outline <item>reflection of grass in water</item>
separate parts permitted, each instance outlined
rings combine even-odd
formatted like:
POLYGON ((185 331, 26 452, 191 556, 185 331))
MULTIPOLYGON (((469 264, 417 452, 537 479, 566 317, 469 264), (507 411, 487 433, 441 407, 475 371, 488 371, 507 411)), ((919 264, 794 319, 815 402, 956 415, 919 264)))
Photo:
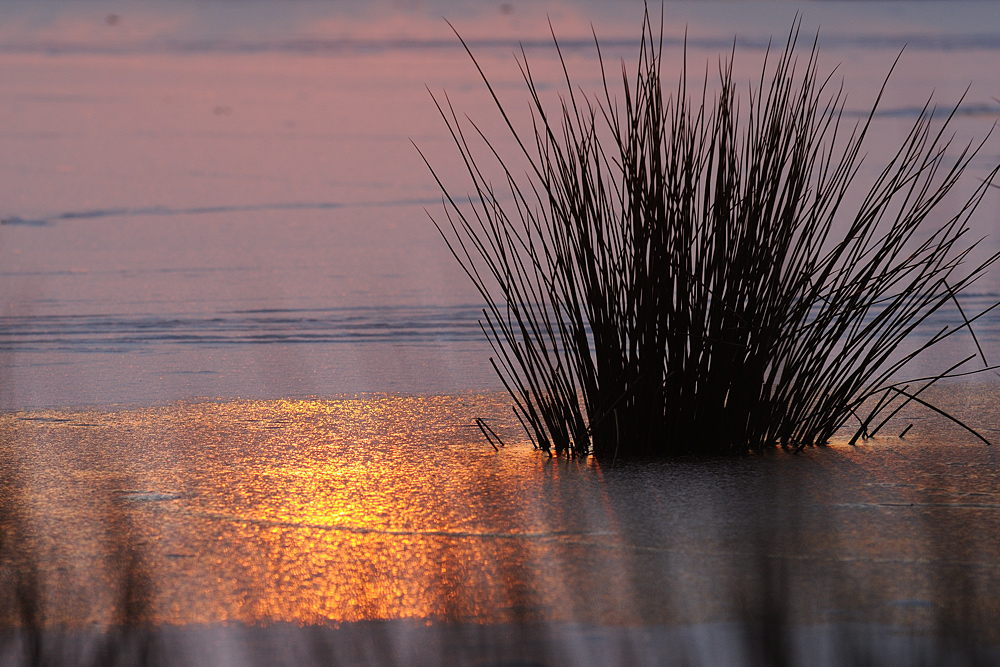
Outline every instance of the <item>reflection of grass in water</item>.
POLYGON ((484 328, 495 350, 494 367, 508 390, 526 430, 545 451, 602 458, 742 453, 776 445, 800 447, 826 442, 870 397, 880 398, 857 431, 863 438, 903 401, 924 402, 918 395, 934 377, 912 388, 892 381, 914 358, 970 324, 962 313, 956 324, 908 352, 903 342, 932 313, 953 303, 998 257, 967 265, 976 243, 964 240, 968 221, 997 170, 943 223, 931 219, 977 152, 971 143, 949 158, 948 119, 934 124, 934 109, 927 106, 854 211, 840 210, 859 167, 861 147, 874 115, 851 129, 841 126, 844 98, 818 73, 816 45, 803 64, 796 56, 797 26, 777 58, 765 63, 759 84, 741 104, 729 60, 720 61, 718 89, 709 94, 707 74, 701 91, 692 97, 685 72, 673 93, 663 91, 661 48, 647 16, 633 82, 623 66, 623 98, 615 99, 606 78, 603 92, 593 98, 573 88, 566 74, 567 91, 557 111, 544 105, 526 59, 519 61, 532 103, 533 133, 517 131, 484 74, 483 78, 521 152, 506 158, 474 124, 461 122, 449 102, 437 103, 466 165, 474 192, 465 205, 443 185, 447 221, 438 228, 488 304, 484 328), (487 157, 477 157, 473 144, 483 140, 487 157), (516 175, 526 159, 528 178, 516 175))

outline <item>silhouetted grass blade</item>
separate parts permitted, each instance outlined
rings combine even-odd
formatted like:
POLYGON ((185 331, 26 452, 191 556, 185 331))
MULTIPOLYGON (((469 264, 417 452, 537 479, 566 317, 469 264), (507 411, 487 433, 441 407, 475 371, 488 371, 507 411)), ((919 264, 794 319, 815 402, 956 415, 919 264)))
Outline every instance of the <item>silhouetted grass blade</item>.
POLYGON ((436 226, 486 302, 483 329, 494 349, 493 366, 513 399, 515 412, 536 446, 550 453, 604 458, 746 453, 777 445, 797 448, 824 443, 872 398, 875 406, 861 422, 855 438, 872 436, 907 402, 930 406, 917 394, 958 369, 953 365, 912 393, 893 380, 915 359, 959 331, 973 329, 957 297, 999 259, 969 260, 978 243, 964 243, 969 220, 997 173, 995 168, 957 211, 943 215, 941 206, 983 144, 969 144, 955 151, 946 133, 955 111, 939 122, 930 101, 862 198, 847 196, 859 172, 861 150, 886 84, 866 117, 850 129, 843 127, 844 93, 818 72, 818 35, 802 65, 797 54, 800 20, 796 20, 780 53, 769 53, 745 104, 737 93, 732 66, 735 50, 718 64, 718 83, 711 86, 707 72, 698 94, 691 95, 685 62, 672 94, 663 85, 662 29, 656 34, 646 10, 638 62, 632 74, 623 62, 621 92, 613 91, 601 59, 603 90, 592 96, 574 87, 553 30, 567 91, 555 111, 545 104, 523 50, 517 61, 526 84, 533 118, 530 133, 518 129, 466 43, 462 41, 521 154, 506 157, 472 121, 461 121, 446 97, 435 101, 457 147, 473 189, 464 201, 452 196, 435 173, 444 194, 445 222, 436 226), (906 352, 904 345, 927 319, 948 304, 956 305, 961 322, 906 352), (480 157, 466 138, 470 127, 488 153, 480 157), (847 210, 844 201, 860 201, 855 210, 847 210))

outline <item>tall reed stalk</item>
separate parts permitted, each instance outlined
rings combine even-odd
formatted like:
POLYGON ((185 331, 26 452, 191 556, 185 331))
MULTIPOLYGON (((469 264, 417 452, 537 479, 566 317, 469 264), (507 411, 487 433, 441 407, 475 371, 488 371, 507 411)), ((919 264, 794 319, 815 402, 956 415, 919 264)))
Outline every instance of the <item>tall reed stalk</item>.
POLYGON ((925 402, 918 395, 935 377, 906 387, 892 380, 916 357, 971 324, 967 318, 914 346, 910 336, 933 312, 951 305, 999 256, 972 263, 967 224, 997 170, 954 212, 942 215, 939 207, 983 144, 953 148, 946 133, 952 116, 938 122, 929 104, 855 208, 844 210, 878 100, 865 120, 845 128, 843 93, 818 73, 816 42, 802 63, 796 53, 799 25, 794 26, 780 56, 766 60, 746 103, 738 96, 731 58, 720 60, 718 86, 710 89, 708 76, 693 97, 684 70, 672 92, 664 91, 661 29, 655 36, 647 11, 637 66, 631 76, 623 62, 621 98, 613 95, 602 60, 603 90, 594 97, 574 88, 567 73, 562 106, 553 113, 543 102, 523 51, 518 61, 532 104, 533 126, 529 134, 517 128, 480 67, 479 71, 521 153, 506 158, 472 122, 461 121, 448 100, 435 100, 465 164, 473 189, 468 199, 456 198, 431 168, 444 194, 446 219, 434 222, 487 303, 482 324, 494 350, 493 366, 512 397, 516 413, 537 446, 552 453, 612 460, 617 457, 745 453, 776 445, 799 447, 823 443, 855 417, 860 437, 871 432, 904 401, 925 402), (472 137, 486 145, 486 156, 474 155, 472 137), (856 418, 866 400, 875 408, 856 418), (527 175, 514 170, 526 158, 527 175))

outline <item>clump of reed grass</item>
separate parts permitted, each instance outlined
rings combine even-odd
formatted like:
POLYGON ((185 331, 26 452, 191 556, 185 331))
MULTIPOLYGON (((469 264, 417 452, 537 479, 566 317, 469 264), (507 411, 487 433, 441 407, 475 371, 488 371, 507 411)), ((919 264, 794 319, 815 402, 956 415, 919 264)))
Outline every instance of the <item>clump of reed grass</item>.
POLYGON ((449 100, 435 100, 465 164, 473 189, 465 200, 455 197, 431 168, 444 194, 446 218, 434 222, 487 303, 482 324, 495 353, 491 360, 534 444, 547 452, 612 460, 618 457, 745 453, 776 445, 799 448, 823 443, 856 417, 858 438, 874 433, 904 403, 916 400, 927 385, 959 372, 960 364, 908 385, 894 380, 915 358, 975 321, 967 317, 914 347, 910 336, 932 313, 949 306, 999 257, 971 261, 977 242, 967 242, 968 221, 996 173, 996 168, 956 211, 942 216, 940 206, 983 144, 954 147, 947 133, 951 115, 939 122, 928 102, 895 153, 852 210, 844 210, 879 100, 865 119, 848 128, 843 119, 844 94, 818 71, 816 41, 802 62, 796 51, 800 21, 794 24, 782 53, 764 61, 760 80, 741 101, 729 56, 720 60, 717 85, 710 90, 707 74, 698 94, 691 96, 685 66, 673 91, 664 88, 661 29, 656 36, 646 11, 638 63, 631 75, 623 62, 621 98, 614 96, 601 60, 604 88, 593 96, 574 88, 566 72, 566 90, 555 113, 544 104, 523 51, 518 61, 531 100, 533 123, 530 134, 518 129, 463 40, 520 152, 506 158, 472 122, 460 121, 449 100), (486 142, 486 156, 475 155, 470 138, 486 142), (523 177, 514 168, 525 159, 529 168, 523 177), (498 168, 499 184, 487 176, 498 168))

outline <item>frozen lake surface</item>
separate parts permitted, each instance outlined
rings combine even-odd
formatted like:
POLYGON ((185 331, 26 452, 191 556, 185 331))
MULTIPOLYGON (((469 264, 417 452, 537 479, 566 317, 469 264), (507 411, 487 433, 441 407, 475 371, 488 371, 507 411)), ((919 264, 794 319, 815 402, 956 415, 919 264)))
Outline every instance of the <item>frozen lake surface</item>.
MULTIPOLYGON (((482 304, 427 217, 441 211, 440 194, 413 142, 460 192, 467 182, 427 88, 500 137, 500 121, 476 72, 442 16, 465 37, 507 106, 528 121, 525 91, 513 53, 522 44, 542 90, 554 100, 563 85, 545 17, 551 18, 576 85, 595 91, 602 80, 590 29, 597 31, 609 70, 636 55, 642 3, 459 1, 352 4, 311 2, 3 3, 0 12, 0 412, 0 664, 36 664, 41 654, 65 663, 245 664, 710 665, 789 661, 793 664, 991 664, 999 662, 1000 469, 994 450, 926 411, 902 415, 883 436, 850 448, 842 438, 826 448, 747 459, 601 466, 546 458, 531 450, 512 420, 477 321, 482 304), (495 453, 471 424, 485 417, 509 445, 495 453)), ((958 143, 986 136, 1000 115, 1000 7, 988 2, 691 3, 665 4, 666 66, 678 68, 686 30, 690 71, 699 75, 735 46, 737 80, 757 76, 770 37, 782 42, 798 11, 806 36, 820 28, 820 67, 844 79, 847 119, 863 118, 900 50, 906 46, 881 103, 858 182, 871 182, 932 94, 946 112, 966 94, 953 125, 958 143)), ((935 399, 998 441, 1000 390, 994 376, 937 392, 935 399)), ((1000 250, 1000 190, 990 190, 971 225, 984 254, 1000 250)), ((1000 158, 998 136, 974 160, 959 196, 968 196, 1000 158)), ((1000 300, 1000 272, 993 272, 962 300, 971 313, 1000 300)), ((1000 360, 1000 310, 977 327, 988 359, 1000 360)), ((970 338, 955 338, 933 363, 975 352, 970 338)), ((920 328, 923 337, 956 320, 944 311, 920 328)))

